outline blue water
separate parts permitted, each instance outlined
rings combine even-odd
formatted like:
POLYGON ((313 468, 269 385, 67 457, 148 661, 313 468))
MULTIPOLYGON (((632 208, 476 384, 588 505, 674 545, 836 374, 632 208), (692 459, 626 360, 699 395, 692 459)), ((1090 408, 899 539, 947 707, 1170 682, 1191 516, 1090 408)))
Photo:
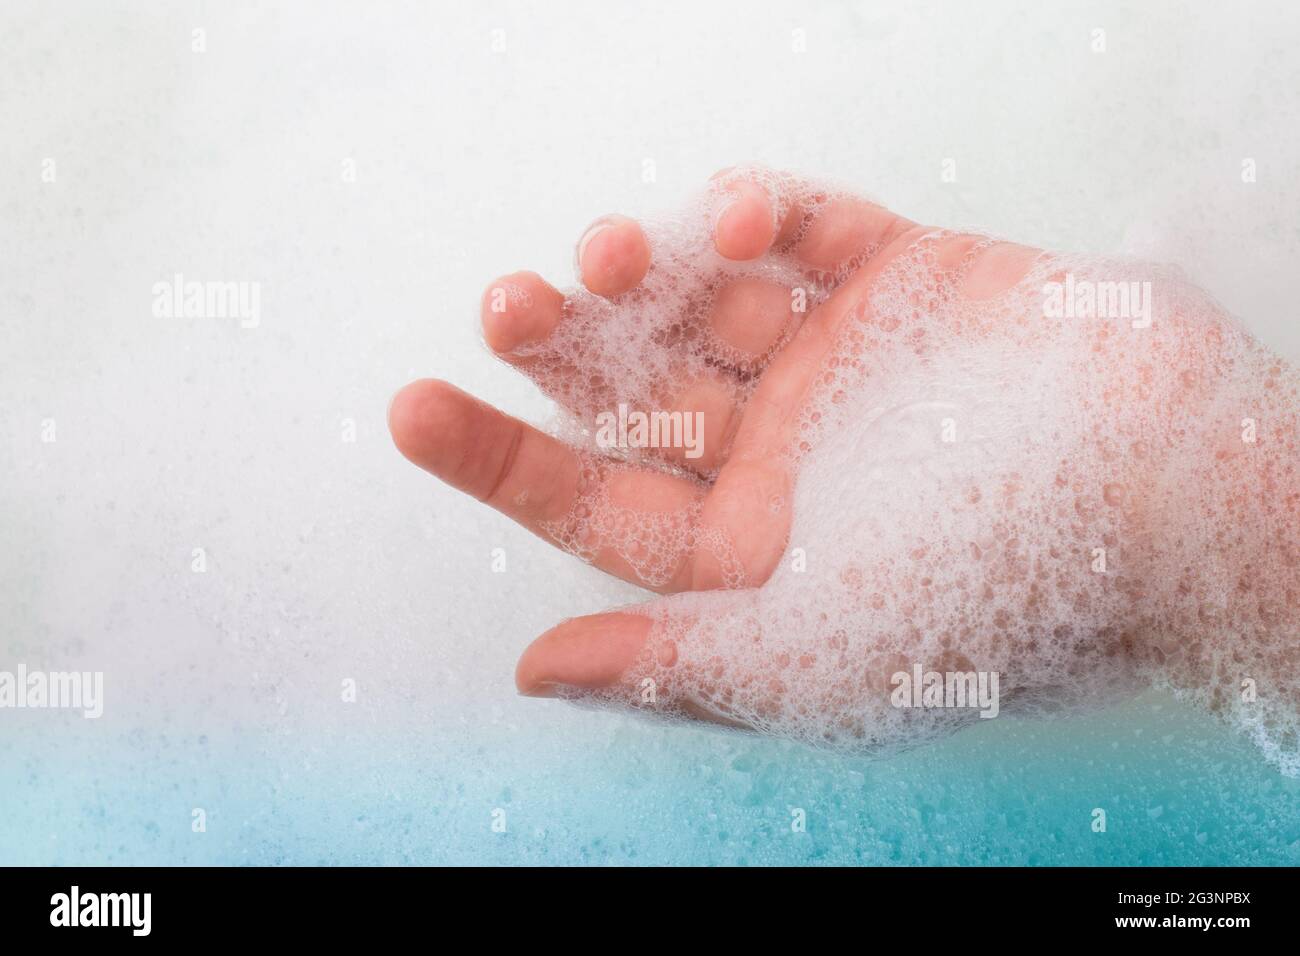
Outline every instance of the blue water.
POLYGON ((0 743, 0 864, 774 864, 1282 865, 1300 863, 1300 782, 1279 776, 1228 728, 1154 693, 1106 713, 1048 721, 1007 718, 980 724, 942 743, 883 761, 821 754, 783 743, 693 728, 657 726, 609 714, 585 713, 577 723, 538 700, 535 723, 447 728, 397 734, 366 726, 332 738, 235 732, 216 740, 188 733, 133 732, 108 739, 70 715, 58 734, 39 732, 0 743), (206 810, 206 833, 191 830, 193 808, 206 810), (1093 809, 1106 812, 1106 833, 1093 832, 1093 809), (805 811, 806 831, 794 832, 795 808, 805 811), (570 734, 551 738, 552 724, 564 723, 570 734))

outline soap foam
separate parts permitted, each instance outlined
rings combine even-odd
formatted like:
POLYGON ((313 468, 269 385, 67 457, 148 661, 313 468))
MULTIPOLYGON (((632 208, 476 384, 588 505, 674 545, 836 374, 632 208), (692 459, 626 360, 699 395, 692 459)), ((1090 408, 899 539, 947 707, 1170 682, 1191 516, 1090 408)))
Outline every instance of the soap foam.
MULTIPOLYGON (((669 408, 676 397, 670 389, 677 383, 715 379, 720 371, 740 371, 735 388, 742 407, 759 379, 754 375, 797 327, 796 322, 764 357, 746 356, 714 334, 708 321, 710 309, 723 286, 738 279, 753 279, 801 291, 807 313, 822 303, 852 268, 831 274, 807 274, 788 255, 772 255, 747 263, 728 261, 714 249, 712 226, 730 198, 726 185, 741 174, 763 186, 771 197, 778 223, 792 202, 804 210, 803 225, 790 242, 796 242, 819 208, 843 194, 842 190, 799 184, 762 170, 739 170, 714 182, 709 190, 680 216, 642 225, 653 256, 650 271, 637 288, 611 302, 581 289, 566 291, 565 317, 544 341, 519 346, 514 355, 527 364, 529 376, 568 413, 564 434, 575 443, 594 448, 594 417, 623 403, 634 409, 669 408)), ((643 461, 647 456, 634 450, 628 457, 643 461)))
MULTIPOLYGON (((1123 260, 1040 255, 1015 287, 976 302, 961 291, 971 269, 994 240, 980 239, 952 266, 940 254, 954 235, 937 229, 920 237, 891 261, 842 323, 824 374, 807 396, 787 459, 797 476, 787 553, 762 588, 682 594, 642 609, 657 625, 623 688, 585 697, 591 703, 631 704, 663 715, 701 715, 818 746, 874 752, 903 749, 979 719, 976 709, 895 707, 892 676, 913 671, 997 673, 1003 713, 1059 713, 1103 704, 1155 683, 1229 716, 1287 774, 1298 774, 1294 637, 1300 558, 1293 535, 1300 491, 1295 465, 1297 377, 1257 345, 1176 269, 1123 260), (1067 274, 1080 283, 1150 283, 1150 326, 1119 317, 1048 318, 1044 290, 1067 274), (1270 425, 1270 445, 1243 445, 1235 431, 1249 411, 1270 425), (1242 466, 1251 455, 1275 455, 1260 480, 1242 466), (1258 700, 1244 701, 1239 689, 1247 677, 1258 686, 1258 700)), ((619 401, 652 408, 669 400, 662 386, 742 363, 707 331, 707 305, 725 281, 752 276, 808 289, 810 311, 852 273, 808 276, 781 250, 748 265, 726 262, 713 250, 710 230, 722 192, 716 186, 681 217, 646 227, 656 264, 640 289, 612 303, 578 292, 560 332, 533 350, 535 378, 569 413, 559 432, 578 444, 590 443, 590 415, 619 401)), ((650 586, 663 586, 685 551, 698 547, 728 557, 728 542, 698 528, 698 508, 666 516, 620 508, 598 491, 597 469, 633 465, 593 459, 575 511, 549 529, 562 546, 588 559, 602 547, 617 550, 650 586)), ((794 198, 812 209, 838 190, 811 186, 794 198)), ((742 407, 759 377, 739 377, 742 407)), ((631 462, 674 468, 634 451, 631 462)))

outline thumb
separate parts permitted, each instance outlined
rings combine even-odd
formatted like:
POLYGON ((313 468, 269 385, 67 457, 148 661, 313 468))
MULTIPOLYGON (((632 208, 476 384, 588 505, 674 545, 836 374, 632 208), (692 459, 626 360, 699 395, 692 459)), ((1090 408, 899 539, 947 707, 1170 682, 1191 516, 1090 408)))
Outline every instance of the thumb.
POLYGON ((679 595, 630 608, 569 619, 540 636, 524 652, 516 668, 516 687, 524 696, 565 698, 615 705, 667 716, 687 717, 735 727, 752 727, 752 721, 741 717, 729 706, 730 694, 717 694, 717 685, 722 669, 731 672, 723 682, 734 687, 735 661, 728 666, 719 661, 714 647, 697 661, 702 644, 711 644, 706 635, 745 624, 755 591, 718 591, 679 595))

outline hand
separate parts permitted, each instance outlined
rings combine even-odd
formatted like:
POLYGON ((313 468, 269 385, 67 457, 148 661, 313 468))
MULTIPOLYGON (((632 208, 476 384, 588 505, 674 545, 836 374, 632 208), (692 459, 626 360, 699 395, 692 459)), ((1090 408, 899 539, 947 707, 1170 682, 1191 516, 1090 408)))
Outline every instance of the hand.
POLYGON ((533 273, 515 273, 488 286, 481 315, 488 347, 529 376, 567 412, 571 442, 543 433, 437 380, 411 383, 393 401, 389 423, 399 449, 413 462, 612 574, 674 596, 638 609, 575 618, 546 633, 524 652, 515 677, 522 694, 585 696, 833 745, 876 748, 900 745, 1012 705, 1053 709, 1131 689, 1170 658, 1170 628, 1180 597, 1162 577, 1180 468, 1215 438, 1194 425, 1222 395, 1224 355, 1245 345, 1208 300, 1172 277, 1129 264, 1057 259, 1027 247, 923 227, 866 200, 757 169, 719 173, 700 204, 672 224, 645 227, 620 216, 598 220, 579 243, 578 268, 585 289, 562 294, 533 273), (687 446, 605 450, 591 436, 620 408, 702 417, 702 440, 687 446), (933 674, 992 675, 996 700, 933 708, 897 678, 933 674), (1091 283, 1104 299, 1125 284, 1122 315, 1091 314, 1076 292, 1091 283), (1056 315, 1051 289, 1080 308, 1056 315))

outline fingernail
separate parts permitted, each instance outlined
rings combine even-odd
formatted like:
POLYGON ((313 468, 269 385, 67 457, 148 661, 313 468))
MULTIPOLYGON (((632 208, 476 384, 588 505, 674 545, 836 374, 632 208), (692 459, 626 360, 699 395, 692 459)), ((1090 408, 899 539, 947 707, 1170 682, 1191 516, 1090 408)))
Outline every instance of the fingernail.
POLYGON ((601 232, 609 228, 611 223, 607 221, 599 221, 589 227, 580 240, 577 249, 576 257, 579 274, 581 274, 581 265, 583 256, 586 248, 591 239, 601 232))
POLYGON ((716 234, 722 218, 740 199, 739 195, 732 191, 728 191, 725 195, 726 198, 717 205, 715 207, 712 219, 712 232, 716 234))
POLYGON ((532 683, 527 690, 517 690, 520 697, 551 699, 562 696, 564 692, 572 689, 563 684, 546 681, 532 683))

